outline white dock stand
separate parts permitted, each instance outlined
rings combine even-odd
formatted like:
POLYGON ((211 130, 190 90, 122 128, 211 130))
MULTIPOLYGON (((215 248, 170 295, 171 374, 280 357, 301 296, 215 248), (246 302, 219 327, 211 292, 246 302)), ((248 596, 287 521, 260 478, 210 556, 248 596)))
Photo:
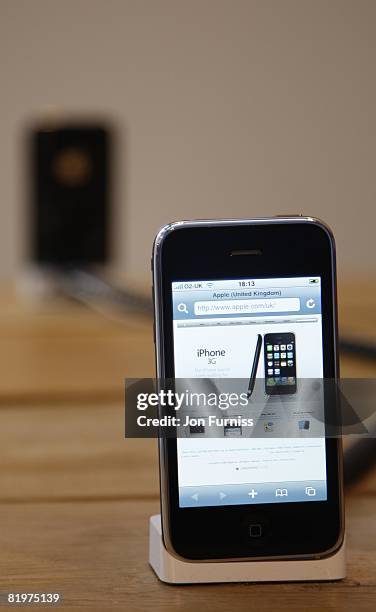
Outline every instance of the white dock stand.
POLYGON ((344 579, 346 575, 345 554, 345 542, 338 552, 328 558, 316 560, 224 562, 185 562, 174 557, 165 549, 162 538, 160 514, 150 517, 149 530, 149 563, 160 580, 167 583, 176 584, 243 582, 268 582, 291 581, 327 581, 344 579))

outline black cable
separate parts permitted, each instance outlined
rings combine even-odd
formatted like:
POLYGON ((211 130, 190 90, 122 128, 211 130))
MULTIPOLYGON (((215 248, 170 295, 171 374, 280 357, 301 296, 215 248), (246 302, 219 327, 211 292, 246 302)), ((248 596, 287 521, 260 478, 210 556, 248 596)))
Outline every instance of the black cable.
POLYGON ((376 438, 374 437, 370 438, 368 437, 359 439, 346 449, 344 453, 344 477, 345 485, 347 488, 365 476, 376 464, 376 438))
POLYGON ((153 307, 151 298, 138 294, 115 286, 98 275, 83 269, 72 269, 61 271, 58 275, 57 285, 60 292, 70 298, 86 304, 90 306, 90 302, 106 302, 111 305, 120 307, 129 312, 133 312, 148 316, 153 316, 153 307))
POLYGON ((353 339, 345 337, 340 337, 339 347, 341 352, 372 360, 376 360, 376 344, 362 340, 353 339))
MULTIPOLYGON (((348 487, 363 478, 376 465, 376 431, 372 432, 375 437, 360 438, 353 442, 344 452, 344 474, 345 486, 348 487)), ((367 341, 354 339, 346 337, 340 337, 339 346, 341 353, 347 354, 369 360, 376 361, 376 344, 367 341)))

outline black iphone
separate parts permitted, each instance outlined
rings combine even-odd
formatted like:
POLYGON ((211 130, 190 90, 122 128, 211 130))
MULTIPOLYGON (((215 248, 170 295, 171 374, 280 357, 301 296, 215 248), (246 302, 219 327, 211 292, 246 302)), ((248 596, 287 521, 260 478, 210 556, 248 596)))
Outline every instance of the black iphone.
POLYGON ((295 337, 295 333, 270 333, 265 335, 264 342, 265 385, 265 390, 268 395, 295 394, 297 389, 296 376, 296 358, 295 337))
MULTIPOLYGON (((289 422, 293 435, 278 438, 272 432, 279 431, 282 410, 269 411, 263 438, 248 436, 159 438, 163 544, 174 556, 190 560, 291 559, 328 557, 336 552, 342 543, 344 533, 340 439, 329 435, 325 418, 309 438, 310 419, 296 401, 306 380, 336 380, 338 375, 335 261, 335 246, 332 233, 323 222, 309 217, 287 216, 244 220, 181 221, 165 226, 155 238, 152 261, 154 288, 156 360, 159 383, 163 385, 168 380, 198 378, 243 379, 246 389, 249 383, 249 347, 256 334, 263 336, 266 374, 265 387, 268 394, 281 395, 286 411, 294 404, 293 418, 289 422), (301 436, 300 425, 307 422, 305 437, 301 436)), ((331 417, 337 406, 324 395, 324 412, 331 417)), ((237 407, 232 413, 238 415, 243 413, 237 407)), ((261 394, 268 403, 270 395, 261 394)))
POLYGON ((250 398, 253 392, 255 384, 257 371, 259 362, 260 354, 262 346, 262 335, 258 333, 257 339, 253 362, 252 367, 250 378, 248 386, 247 397, 250 398))

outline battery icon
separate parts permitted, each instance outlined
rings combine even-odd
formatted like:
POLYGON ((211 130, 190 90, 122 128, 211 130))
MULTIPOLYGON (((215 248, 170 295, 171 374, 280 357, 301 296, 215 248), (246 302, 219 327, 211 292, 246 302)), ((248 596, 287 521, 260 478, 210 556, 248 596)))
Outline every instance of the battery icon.
POLYGON ((319 284, 319 279, 317 278, 311 278, 313 279, 309 279, 309 284, 319 284))

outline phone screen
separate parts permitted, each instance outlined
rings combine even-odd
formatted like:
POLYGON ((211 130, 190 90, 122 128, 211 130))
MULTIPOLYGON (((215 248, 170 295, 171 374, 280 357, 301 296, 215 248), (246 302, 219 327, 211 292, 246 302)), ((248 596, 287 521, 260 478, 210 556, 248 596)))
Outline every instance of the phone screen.
POLYGON ((244 278, 218 280, 178 281, 172 283, 174 361, 175 379, 244 379, 249 402, 255 402, 260 391, 266 399, 265 408, 258 416, 256 429, 250 437, 246 427, 225 425, 223 437, 204 437, 205 426, 187 429, 187 437, 177 438, 179 506, 183 508, 245 504, 323 501, 327 499, 325 433, 324 423, 317 425, 313 436, 311 418, 299 401, 306 380, 323 378, 323 350, 320 276, 252 279, 244 278), (280 425, 282 411, 293 434, 284 438, 275 435, 280 425), (257 380, 253 391, 252 378, 257 380), (262 437, 257 437, 257 431, 262 431, 262 437), (260 380, 261 392, 256 385, 260 380))

